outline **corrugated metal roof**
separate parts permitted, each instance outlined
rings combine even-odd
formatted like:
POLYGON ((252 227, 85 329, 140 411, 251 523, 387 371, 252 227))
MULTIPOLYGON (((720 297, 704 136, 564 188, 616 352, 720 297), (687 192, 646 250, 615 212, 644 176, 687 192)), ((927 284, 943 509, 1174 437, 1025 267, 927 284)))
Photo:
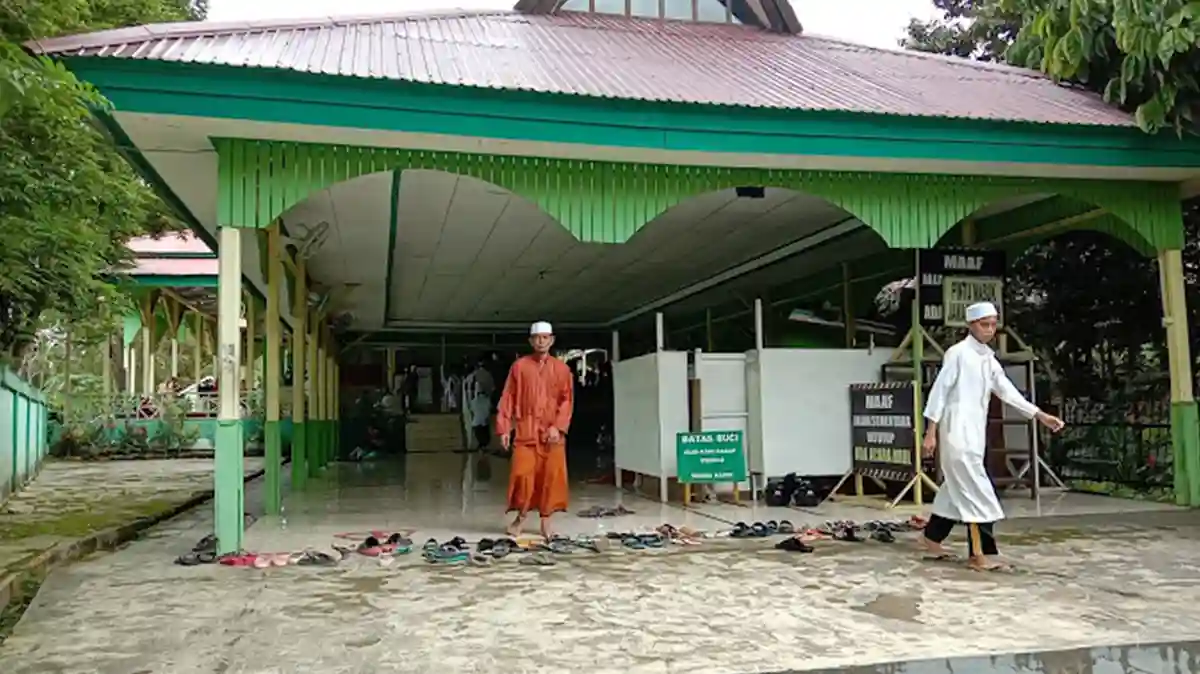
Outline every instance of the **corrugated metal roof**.
POLYGON ((611 98, 804 110, 846 111, 897 115, 987 119, 1086 125, 1133 125, 1132 118, 1087 92, 1055 84, 1040 74, 1015 68, 924 54, 877 49, 819 37, 783 35, 737 25, 676 22, 587 14, 529 15, 506 12, 478 13, 459 12, 417 16, 337 18, 287 23, 203 23, 156 25, 41 41, 30 47, 48 54, 138 59, 291 70, 303 72, 611 98))
POLYGON ((210 256, 214 253, 206 244, 190 232, 169 233, 158 238, 148 236, 138 237, 129 240, 126 245, 131 251, 140 256, 150 256, 166 254, 173 255, 194 255, 202 257, 210 256))

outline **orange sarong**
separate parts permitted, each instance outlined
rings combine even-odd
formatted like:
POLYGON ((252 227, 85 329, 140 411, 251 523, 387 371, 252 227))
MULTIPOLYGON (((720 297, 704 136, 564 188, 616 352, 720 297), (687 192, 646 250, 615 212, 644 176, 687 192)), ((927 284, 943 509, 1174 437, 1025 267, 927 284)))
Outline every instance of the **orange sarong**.
POLYGON ((515 430, 506 509, 524 514, 535 510, 543 517, 567 510, 569 493, 565 451, 565 438, 570 424, 573 402, 573 374, 563 362, 550 356, 527 356, 518 360, 511 368, 501 398, 496 424, 497 434, 503 437, 515 430), (546 438, 551 428, 557 428, 562 440, 550 444, 546 438))

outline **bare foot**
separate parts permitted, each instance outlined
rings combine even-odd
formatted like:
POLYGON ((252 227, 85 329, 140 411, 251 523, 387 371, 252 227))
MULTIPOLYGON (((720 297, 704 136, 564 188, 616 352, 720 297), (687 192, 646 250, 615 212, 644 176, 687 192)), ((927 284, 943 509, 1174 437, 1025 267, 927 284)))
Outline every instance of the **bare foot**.
POLYGON ((928 554, 936 556, 945 556, 951 554, 950 552, 943 544, 929 540, 922 535, 918 540, 922 550, 928 554))
POLYGON ((973 556, 968 562, 968 568, 977 571, 995 571, 1007 568, 1007 565, 1000 561, 986 556, 973 556))
POLYGON ((505 531, 508 536, 515 539, 519 537, 524 523, 524 516, 518 516, 509 524, 505 531))

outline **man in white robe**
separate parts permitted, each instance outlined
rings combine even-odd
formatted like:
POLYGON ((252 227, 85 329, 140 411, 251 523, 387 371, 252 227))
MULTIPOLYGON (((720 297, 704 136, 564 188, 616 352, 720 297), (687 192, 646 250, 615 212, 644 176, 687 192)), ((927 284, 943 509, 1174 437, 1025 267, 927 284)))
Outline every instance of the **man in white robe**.
POLYGON ((1063 427, 1063 421, 1042 411, 1024 397, 1009 378, 989 345, 997 331, 997 308, 984 301, 966 308, 969 335, 945 351, 941 369, 930 393, 924 412, 927 428, 922 447, 928 456, 940 447, 940 463, 943 480, 933 504, 932 515, 924 532, 923 543, 927 550, 938 555, 948 555, 943 543, 957 522, 968 524, 970 566, 981 571, 1001 566, 994 558, 998 554, 993 525, 1005 516, 985 467, 989 401, 993 394, 1028 418, 1033 418, 1055 433, 1063 427))

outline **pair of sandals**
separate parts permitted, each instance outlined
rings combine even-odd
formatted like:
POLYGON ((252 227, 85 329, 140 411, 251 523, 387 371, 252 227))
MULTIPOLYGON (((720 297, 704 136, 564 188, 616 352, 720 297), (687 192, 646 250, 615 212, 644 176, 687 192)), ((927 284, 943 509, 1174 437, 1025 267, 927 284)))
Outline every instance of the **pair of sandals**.
POLYGON ((432 564, 456 564, 473 560, 467 541, 460 537, 455 537, 444 543, 439 543, 436 539, 430 538, 423 544, 422 555, 425 561, 432 564))
POLYGON ((324 552, 310 549, 300 553, 235 553, 218 558, 220 565, 236 567, 250 567, 262 569, 292 565, 305 566, 337 566, 339 560, 324 552))
POLYGON ((788 520, 778 521, 770 520, 764 523, 758 522, 748 525, 744 522, 737 522, 729 535, 734 538, 760 538, 780 534, 791 535, 797 533, 794 524, 788 520))
POLYGON ((656 533, 638 534, 625 534, 622 539, 622 544, 625 548, 633 550, 658 549, 665 547, 667 540, 662 534, 655 532, 656 533))
POLYGON ((413 541, 399 533, 392 533, 382 542, 374 535, 366 537, 355 550, 360 554, 370 557, 379 557, 383 555, 401 555, 411 553, 413 541))

